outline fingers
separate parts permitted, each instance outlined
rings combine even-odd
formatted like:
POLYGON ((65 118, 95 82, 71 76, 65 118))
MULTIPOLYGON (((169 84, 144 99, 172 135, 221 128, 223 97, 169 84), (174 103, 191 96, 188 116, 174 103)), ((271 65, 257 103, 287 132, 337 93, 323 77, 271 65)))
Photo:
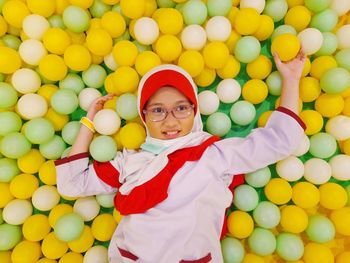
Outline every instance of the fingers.
POLYGON ((279 56, 277 52, 273 52, 273 55, 275 63, 278 69, 282 64, 283 64, 279 57, 279 56))

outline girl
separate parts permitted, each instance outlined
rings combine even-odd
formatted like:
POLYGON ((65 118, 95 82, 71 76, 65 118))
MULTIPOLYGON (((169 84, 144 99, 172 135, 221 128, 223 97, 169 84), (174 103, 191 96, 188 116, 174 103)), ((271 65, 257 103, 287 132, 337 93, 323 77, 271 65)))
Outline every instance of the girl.
MULTIPOLYGON (((220 237, 225 215, 225 209, 231 205, 233 197, 230 187, 237 174, 248 173, 264 167, 286 157, 291 154, 302 138, 305 126, 298 116, 298 86, 306 56, 301 50, 295 59, 283 64, 275 53, 274 58, 283 80, 283 88, 281 96, 281 107, 274 111, 265 127, 256 129, 246 138, 228 138, 222 140, 203 131, 201 119, 198 109, 197 88, 189 74, 175 65, 161 65, 148 72, 140 81, 138 93, 138 109, 147 131, 147 138, 139 151, 123 149, 111 162, 100 163, 95 161, 89 166, 88 148, 93 136, 91 123, 85 119, 70 153, 70 156, 56 161, 57 181, 58 190, 62 195, 75 197, 116 192, 115 206, 124 217, 119 224, 110 242, 109 251, 109 262, 172 263, 204 263, 208 262, 219 263, 223 262, 220 244, 220 237)), ((98 99, 91 105, 87 114, 88 119, 93 120, 94 116, 113 95, 108 95, 98 99)))

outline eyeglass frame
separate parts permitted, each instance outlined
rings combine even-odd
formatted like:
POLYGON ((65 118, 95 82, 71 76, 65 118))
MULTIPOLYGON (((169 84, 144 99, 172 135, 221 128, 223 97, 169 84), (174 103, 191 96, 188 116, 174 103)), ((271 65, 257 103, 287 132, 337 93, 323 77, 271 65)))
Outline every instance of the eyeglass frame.
MULTIPOLYGON (((188 111, 188 115, 186 117, 180 118, 176 117, 174 113, 175 109, 180 106, 185 106, 183 105, 180 105, 173 107, 170 109, 159 107, 165 110, 165 111, 161 113, 164 114, 165 112, 164 118, 160 120, 154 120, 148 117, 150 121, 155 122, 159 122, 163 121, 168 117, 169 113, 170 112, 171 112, 174 118, 177 119, 185 119, 190 116, 191 112, 192 111, 188 111)), ((150 111, 146 109, 143 109, 142 112, 145 116, 150 111)), ((194 104, 189 104, 191 105, 185 105, 188 106, 193 110, 194 110, 194 104)))

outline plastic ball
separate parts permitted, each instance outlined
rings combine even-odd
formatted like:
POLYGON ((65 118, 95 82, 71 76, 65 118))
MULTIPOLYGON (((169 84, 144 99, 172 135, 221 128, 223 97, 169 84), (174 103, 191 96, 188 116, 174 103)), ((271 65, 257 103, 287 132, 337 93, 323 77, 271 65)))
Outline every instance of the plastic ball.
POLYGON ((105 109, 98 111, 94 118, 94 126, 97 132, 103 135, 110 135, 115 133, 120 127, 121 122, 120 118, 117 113, 113 110, 109 109, 105 109))
POLYGON ((17 104, 17 108, 20 115, 26 119, 33 119, 39 117, 43 117, 47 112, 47 103, 45 99, 41 96, 37 94, 32 93, 28 93, 20 97, 17 104))
POLYGON ((63 215, 73 212, 73 208, 71 205, 62 203, 63 204, 58 204, 57 206, 53 207, 49 214, 49 218, 48 216, 50 226, 53 227, 55 226, 57 220, 63 215))
POLYGON ((350 57, 350 48, 345 48, 336 53, 335 58, 339 66, 348 70, 349 72, 350 68, 350 61, 349 63, 350 57))
POLYGON ((81 216, 76 213, 69 213, 62 216, 57 220, 55 225, 54 228, 54 232, 57 238, 62 241, 67 242, 73 241, 74 240, 78 238, 82 234, 84 227, 84 222, 81 216))
POLYGON ((0 46, 0 73, 9 74, 13 73, 14 72, 21 67, 21 59, 19 54, 14 50, 8 47, 2 46, 0 46))
POLYGON ((333 0, 330 5, 331 8, 337 12, 338 16, 341 16, 347 13, 350 9, 350 3, 346 1, 342 0, 333 0))
POLYGON ((296 56, 300 49, 300 44, 299 40, 295 35, 288 33, 277 36, 277 37, 274 38, 273 42, 272 40, 271 51, 272 53, 277 52, 281 61, 288 61, 292 59, 296 56))
POLYGON ((27 39, 20 44, 19 49, 18 51, 23 61, 30 65, 34 65, 35 66, 39 65, 40 60, 46 55, 47 55, 47 51, 45 47, 41 41, 34 39, 27 39))
POLYGON ((347 194, 345 189, 340 185, 336 183, 329 182, 324 184, 319 187, 320 195, 320 204, 324 207, 331 210, 339 209, 345 206, 348 200, 347 194))
POLYGON ((84 221, 89 221, 96 217, 98 214, 100 210, 100 206, 99 205, 94 197, 83 197, 85 198, 80 198, 75 201, 74 206, 74 212, 81 216, 84 221))
POLYGON ((20 171, 17 165, 17 161, 13 159, 5 158, 0 158, 0 182, 7 183, 11 181, 14 177, 20 173, 20 171))
POLYGON ((100 241, 105 241, 110 240, 112 236, 117 225, 112 215, 108 214, 99 214, 93 221, 91 227, 92 233, 95 238, 96 239, 100 241))
POLYGON ((247 183, 253 187, 258 188, 265 186, 269 181, 271 177, 271 172, 269 168, 270 167, 266 167, 250 173, 248 173, 245 175, 245 179, 246 183, 247 183))
POLYGON ((330 5, 331 1, 332 0, 318 0, 320 1, 314 0, 305 0, 305 6, 310 10, 315 13, 318 13, 326 9, 330 5))
POLYGON ((304 171, 304 166, 301 160, 298 158, 294 156, 290 156, 278 162, 277 161, 276 168, 277 174, 282 178, 288 181, 296 181, 303 177, 304 171))
POLYGON ((122 13, 127 17, 132 19, 136 19, 139 18, 144 14, 146 6, 146 1, 144 0, 140 1, 134 0, 129 1, 125 0, 120 0, 120 5, 122 13))
POLYGON ((78 44, 73 44, 66 48, 66 49, 64 53, 64 63, 71 69, 77 71, 83 71, 87 69, 88 69, 91 64, 92 59, 89 50, 85 46, 78 44))
POLYGON ((134 32, 137 42, 138 40, 141 44, 148 45, 152 44, 155 42, 159 35, 159 29, 158 25, 154 19, 147 17, 142 17, 137 20, 134 27, 134 32))
POLYGON ((58 259, 62 257, 68 250, 68 246, 66 242, 60 241, 56 236, 54 232, 50 232, 43 240, 41 246, 42 252, 45 257, 49 259, 58 259))
POLYGON ((327 216, 321 215, 311 215, 309 218, 309 222, 308 226, 305 231, 307 235, 310 240, 319 243, 325 243, 332 240, 335 236, 335 228, 331 220, 326 217, 327 216))
POLYGON ((68 123, 69 119, 70 118, 66 115, 63 115, 56 112, 51 108, 49 108, 45 116, 45 118, 49 120, 53 123, 55 131, 61 131, 66 123, 68 123))
POLYGON ((289 9, 284 18, 284 21, 286 25, 294 26, 293 27, 297 30, 295 31, 299 32, 306 28, 309 24, 311 20, 311 13, 309 9, 304 6, 300 5, 293 7, 289 9))
POLYGON ((229 233, 234 237, 237 238, 241 239, 246 238, 251 235, 252 232, 254 228, 254 222, 251 216, 246 212, 241 211, 237 210, 238 211, 234 211, 228 216, 227 221, 227 225, 229 233))
POLYGON ((138 115, 137 103, 137 99, 135 95, 130 93, 125 93, 118 97, 118 99, 116 105, 116 110, 119 116, 123 119, 127 120, 131 120, 137 117, 138 115))
POLYGON ((253 121, 256 115, 256 111, 254 105, 251 103, 247 101, 242 100, 242 101, 235 102, 232 106, 230 112, 230 116, 233 122, 237 124, 242 126, 247 125, 253 121))
POLYGON ((251 251, 258 255, 262 256, 266 256, 271 254, 275 251, 276 247, 276 239, 272 232, 266 229, 260 228, 255 228, 250 236, 249 236, 248 240, 248 244, 251 251))
POLYGON ((133 66, 135 62, 138 52, 136 45, 132 42, 127 40, 121 40, 115 44, 112 51, 114 59, 117 64, 121 66, 133 66))
POLYGON ((259 41, 263 41, 269 38, 272 34, 274 30, 274 22, 272 18, 270 16, 266 15, 261 15, 260 18, 260 23, 258 28, 254 35, 259 41))
POLYGON ((47 79, 53 81, 58 81, 62 79, 66 76, 67 72, 67 66, 64 61, 63 58, 57 55, 53 54, 48 54, 41 59, 39 63, 39 71, 41 75, 47 79))
POLYGON ((312 242, 309 242, 309 243, 305 245, 304 250, 303 260, 308 263, 325 262, 334 262, 334 257, 331 250, 326 246, 325 245, 312 242))
POLYGON ((350 36, 349 38, 350 32, 350 25, 348 24, 346 25, 344 25, 341 27, 336 31, 336 35, 338 40, 338 49, 340 49, 349 48, 350 46, 350 36))
POLYGON ((321 114, 316 111, 312 110, 305 110, 300 113, 300 117, 306 125, 306 127, 305 134, 310 135, 316 134, 317 133, 322 129, 323 125, 323 119, 321 114))
POLYGON ((23 156, 29 152, 31 147, 31 143, 27 140, 23 134, 17 132, 13 132, 6 135, 2 138, 0 148, 0 152, 6 157, 10 158, 17 159, 23 156))
POLYGON ((79 238, 72 241, 68 242, 68 246, 73 252, 80 253, 86 252, 87 250, 91 248, 94 242, 94 238, 91 232, 91 228, 90 227, 85 225, 82 233, 79 238))
POLYGON ((87 263, 93 263, 97 261, 97 260, 100 262, 108 262, 108 253, 107 249, 104 246, 100 245, 96 245, 98 246, 94 246, 87 251, 84 255, 84 262, 87 263))
POLYGON ((0 240, 0 251, 3 251, 10 250, 16 246, 21 240, 22 236, 21 227, 19 226, 5 223, 0 225, 0 233, 2 238, 0 240))
POLYGON ((329 134, 321 132, 311 136, 310 141, 310 147, 309 151, 314 157, 321 158, 328 158, 332 156, 336 151, 337 147, 337 143, 333 136, 329 134))
POLYGON ((114 73, 112 73, 112 79, 115 90, 116 89, 117 93, 123 93, 132 92, 136 91, 138 86, 139 80, 139 76, 137 72, 134 68, 126 66, 120 66, 122 67, 118 67, 114 73))
POLYGON ((47 185, 42 185, 44 186, 41 186, 33 193, 32 198, 32 203, 35 208, 41 211, 48 211, 58 204, 60 199, 60 195, 58 194, 57 189, 56 187, 47 185))
POLYGON ((13 1, 7 1, 7 2, 3 4, 2 11, 3 16, 8 23, 12 26, 17 28, 21 28, 24 18, 30 15, 30 11, 25 3, 24 3, 20 1, 17 0, 13 1))
POLYGON ((41 154, 47 159, 59 159, 66 147, 65 143, 61 137, 57 135, 54 135, 50 140, 46 142, 39 145, 39 149, 41 154))
POLYGON ((232 103, 238 100, 241 94, 241 87, 238 81, 234 79, 229 78, 227 79, 221 80, 218 84, 216 88, 216 94, 217 94, 220 101, 224 103, 232 103))
POLYGON ((323 11, 314 15, 311 20, 310 26, 319 30, 322 32, 328 32, 333 30, 336 25, 338 21, 338 17, 337 12, 331 9, 327 9, 323 11))
POLYGON ((350 259, 350 251, 346 251, 339 253, 336 257, 336 262, 339 263, 345 263, 349 261, 350 259))
MULTIPOLYGON (((237 76, 239 74, 241 66, 239 61, 232 55, 229 55, 228 59, 226 63, 223 68, 216 69, 216 72, 219 77, 223 79, 233 78, 237 76)), ((203 72, 202 70, 201 74, 203 72)))
POLYGON ((241 62, 245 63, 249 63, 257 59, 260 53, 261 48, 260 43, 255 37, 251 36, 244 36, 238 40, 235 47, 234 52, 235 57, 241 62))
POLYGON ((350 227, 348 223, 350 219, 350 208, 346 206, 346 207, 341 208, 336 210, 333 210, 330 215, 330 218, 335 226, 336 230, 336 232, 342 235, 349 236, 350 234, 350 227))
POLYGON ((96 99, 102 96, 102 95, 99 90, 98 90, 94 88, 84 88, 79 94, 78 101, 79 99, 79 105, 83 110, 88 111, 89 108, 92 102, 96 99))
POLYGON ((330 166, 325 160, 317 158, 311 158, 304 163, 304 170, 305 168, 304 178, 308 181, 314 184, 318 185, 326 183, 330 179, 331 175, 331 168, 330 166))
POLYGON ((297 34, 297 33, 294 27, 289 25, 280 25, 274 30, 271 36, 271 40, 273 40, 278 36, 283 34, 287 34, 288 33, 296 36, 297 34))
POLYGON ((230 130, 231 128, 231 121, 229 117, 225 114, 221 112, 215 112, 208 117, 206 124, 206 128, 208 132, 214 135, 221 137, 225 136, 230 130))
POLYGON ((294 205, 290 205, 283 207, 281 211, 281 221, 280 223, 283 229, 288 232, 297 234, 302 232, 307 228, 308 224, 308 216, 304 209, 294 205))
POLYGON ((321 48, 314 54, 317 56, 329 55, 333 54, 336 50, 338 45, 338 41, 336 35, 330 32, 322 32, 323 38, 323 42, 321 48))
POLYGON ((235 17, 234 23, 234 27, 237 32, 242 35, 251 35, 255 33, 258 29, 260 24, 260 17, 259 13, 256 9, 252 8, 241 8, 237 13, 235 17))
POLYGON ((309 151, 310 146, 310 142, 308 137, 305 133, 301 141, 298 146, 292 154, 292 155, 297 156, 302 156, 309 151))
MULTIPOLYGON (((10 201, 14 199, 14 197, 11 193, 9 188, 9 184, 5 182, 5 183, 0 182, 0 191, 1 189, 0 195, 1 199, 0 200, 0 207, 2 208, 6 206, 10 201)), ((3 217, 1 216, 2 217, 2 221, 3 221, 3 217)))
POLYGON ((23 233, 23 235, 27 240, 32 241, 39 241, 43 240, 45 236, 49 234, 51 227, 49 224, 48 217, 42 214, 34 214, 26 219, 24 222, 22 229, 23 233))
POLYGON ((241 185, 235 188, 233 204, 240 210, 243 211, 251 211, 257 207, 259 201, 259 197, 258 194, 254 188, 248 185, 241 185))
POLYGON ((34 192, 39 186, 39 180, 34 175, 30 174, 22 174, 18 175, 14 178, 13 179, 10 184, 10 188, 11 194, 15 197, 19 199, 27 199, 31 197, 34 192))
POLYGON ((61 55, 63 55, 66 49, 71 43, 71 39, 68 33, 62 29, 60 28, 49 28, 45 33, 42 40, 44 47, 50 52, 54 54, 61 55))
POLYGON ((115 143, 111 137, 104 135, 94 138, 90 145, 89 150, 92 157, 96 160, 100 162, 104 162, 109 161, 114 158, 117 152, 115 143))
POLYGON ((39 144, 44 143, 48 141, 53 138, 55 131, 54 132, 54 127, 50 121, 44 118, 36 118, 27 122, 25 126, 24 133, 24 134, 29 141, 34 144, 39 144))
POLYGON ((27 16, 26 16, 23 21, 22 26, 24 33, 31 39, 35 39, 39 40, 42 39, 43 35, 45 32, 50 26, 49 22, 43 16, 36 14, 32 14, 27 16))
POLYGON ((94 29, 91 29, 87 34, 86 41, 86 45, 90 52, 95 55, 100 56, 104 56, 108 54, 112 51, 112 45, 113 45, 111 36, 109 34, 106 30, 98 28, 94 29))
POLYGON ((268 94, 268 88, 265 82, 259 79, 253 79, 249 80, 243 85, 242 90, 242 95, 245 100, 253 104, 258 104, 264 101, 266 98, 268 94))
POLYGON ((10 108, 16 104, 18 98, 17 93, 13 86, 9 84, 4 82, 0 82, 0 109, 10 108))
POLYGON ((253 0, 241 0, 240 3, 240 8, 252 8, 256 9, 260 14, 264 9, 265 5, 265 1, 261 0, 257 1, 253 0))
POLYGON ((315 53, 321 48, 323 41, 323 36, 321 32, 318 29, 314 28, 308 28, 299 32, 298 36, 297 36, 300 41, 301 44, 306 55, 310 55, 315 53))
POLYGON ((273 21, 276 22, 280 21, 281 19, 285 17, 286 14, 288 9, 288 5, 286 1, 280 0, 267 0, 265 6, 263 13, 271 17, 272 17, 273 21))
POLYGON ((201 114, 204 115, 208 115, 212 114, 218 110, 220 102, 219 99, 218 95, 214 92, 209 90, 205 90, 205 91, 200 92, 198 96, 199 108, 201 114))
POLYGON ((229 263, 240 262, 243 260, 244 256, 244 248, 240 241, 234 238, 227 237, 221 241, 221 247, 224 261, 229 263))
POLYGON ((263 55, 259 55, 255 60, 249 63, 248 64, 246 69, 248 76, 252 79, 265 79, 271 72, 272 67, 272 63, 269 58, 263 55))
POLYGON ((350 180, 350 175, 348 171, 349 171, 350 167, 349 168, 350 165, 349 160, 350 162, 350 157, 347 155, 344 154, 340 154, 335 156, 329 161, 330 166, 331 164, 332 172, 332 176, 336 179, 342 181, 346 181, 350 180))
POLYGON ((204 47, 203 51, 203 55, 206 66, 210 68, 216 69, 224 67, 229 57, 229 51, 226 45, 222 42, 216 41, 214 41, 209 43, 204 47))
POLYGON ((159 26, 159 31, 160 29, 161 33, 166 34, 177 35, 182 30, 183 24, 183 18, 181 14, 177 9, 171 8, 163 8, 165 9, 160 9, 159 15, 155 18, 159 26))
POLYGON ((145 130, 143 126, 135 122, 132 122, 128 123, 120 129, 120 139, 121 143, 125 148, 130 149, 138 149, 145 140, 146 138, 146 134, 145 130))
POLYGON ((67 144, 71 145, 73 144, 78 133, 80 128, 80 123, 77 121, 72 121, 68 123, 67 123, 62 130, 62 138, 67 144))
POLYGON ((309 102, 313 101, 318 98, 321 92, 321 91, 318 79, 317 79, 313 77, 304 77, 300 79, 299 88, 300 92, 300 96, 303 102, 309 102))
POLYGON ((202 26, 195 24, 186 27, 182 30, 181 35, 181 41, 184 48, 189 49, 195 50, 199 50, 203 48, 207 40, 207 36, 206 32, 202 26))
POLYGON ((109 11, 105 13, 104 13, 101 18, 101 24, 102 28, 106 30, 111 36, 112 38, 116 38, 122 36, 126 29, 126 23, 122 15, 118 12, 113 11, 109 11))
POLYGON ((115 193, 111 193, 113 194, 102 194, 96 195, 96 199, 97 203, 103 207, 108 208, 114 207, 114 201, 115 193))
POLYGON ((50 102, 53 109, 57 112, 63 114, 69 114, 73 112, 77 109, 78 105, 78 100, 77 96, 74 91, 73 91, 69 89, 60 89, 55 92, 51 98, 50 102))
POLYGON ((325 129, 326 127, 326 132, 330 134, 337 140, 341 141, 346 140, 350 138, 350 117, 342 115, 338 115, 338 116, 333 117, 328 120, 325 129))
POLYGON ((201 73, 204 68, 204 59, 202 55, 199 51, 193 50, 185 50, 180 56, 178 60, 178 66, 179 66, 187 71, 191 76, 191 77, 195 77, 199 75, 201 73))
POLYGON ((32 214, 33 210, 31 203, 27 200, 15 199, 11 201, 4 207, 2 214, 4 221, 9 224, 15 225, 19 225, 23 224, 26 219, 32 214))
POLYGON ((253 216, 256 223, 259 227, 270 229, 275 227, 279 224, 281 217, 279 208, 274 204, 268 201, 262 201, 264 202, 260 202, 254 210, 253 212, 253 216))
MULTIPOLYGON (((268 89, 268 90, 271 95, 278 96, 281 94, 282 84, 282 80, 280 75, 278 71, 274 71, 266 78, 266 82, 268 89)), ((300 82, 301 84, 301 81, 300 82)))
POLYGON ((8 111, 4 111, 6 112, 0 112, 0 136, 3 136, 7 134, 12 132, 16 132, 20 130, 22 126, 22 121, 21 119, 16 113, 8 111))
POLYGON ((294 261, 299 260, 302 256, 304 252, 304 244, 300 236, 290 233, 281 233, 277 236, 276 241, 277 241, 276 250, 277 253, 282 259, 290 261, 294 261))
POLYGON ((269 183, 264 187, 264 192, 268 200, 275 204, 279 205, 287 203, 291 199, 292 195, 292 188, 289 183, 285 180, 281 178, 274 178, 269 181, 269 183))
POLYGON ((214 82, 216 77, 216 73, 215 69, 207 68, 209 67, 204 67, 204 68, 200 74, 196 77, 194 79, 195 83, 199 86, 201 87, 205 87, 209 86, 214 82))
POLYGON ((84 32, 85 31, 89 28, 90 20, 89 16, 86 10, 78 6, 75 6, 71 5, 64 9, 63 16, 63 21, 66 27, 73 32, 78 33, 84 32))
POLYGON ((255 254, 251 253, 246 253, 244 257, 243 263, 263 263, 265 262, 264 258, 255 254))
MULTIPOLYGON (((82 79, 79 75, 72 73, 68 73, 65 78, 59 81, 59 88, 62 89, 69 89, 73 91, 78 95, 85 86, 84 83, 82 79)), ((50 97, 51 100, 53 93, 50 97)))
POLYGON ((179 57, 181 53, 181 47, 182 49, 181 43, 179 39, 172 35, 162 35, 164 36, 160 36, 156 42, 155 46, 155 50, 159 57, 166 62, 170 62, 173 61, 179 57))
POLYGON ((299 182, 293 186, 293 191, 292 200, 297 206, 302 208, 307 209, 315 207, 319 203, 320 197, 320 193, 317 187, 311 183, 307 182, 299 182))

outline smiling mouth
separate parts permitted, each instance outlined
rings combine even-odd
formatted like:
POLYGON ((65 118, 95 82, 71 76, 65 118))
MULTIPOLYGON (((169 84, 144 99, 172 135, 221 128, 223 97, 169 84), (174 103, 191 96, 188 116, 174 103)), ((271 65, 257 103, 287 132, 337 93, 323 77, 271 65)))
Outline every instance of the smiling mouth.
POLYGON ((180 132, 179 130, 175 131, 169 131, 163 132, 163 133, 166 138, 170 138, 168 139, 179 137, 177 136, 181 133, 180 132))

